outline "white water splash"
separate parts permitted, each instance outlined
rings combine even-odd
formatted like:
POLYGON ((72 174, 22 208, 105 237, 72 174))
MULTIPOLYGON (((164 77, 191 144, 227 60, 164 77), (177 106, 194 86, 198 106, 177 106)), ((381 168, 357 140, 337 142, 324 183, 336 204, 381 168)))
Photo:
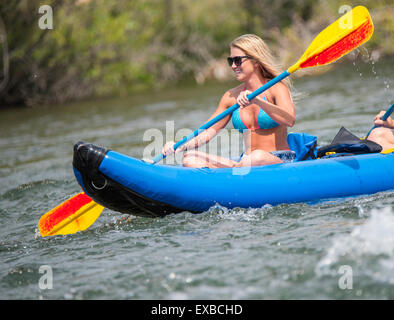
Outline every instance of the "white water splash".
POLYGON ((317 265, 315 271, 318 276, 337 273, 335 269, 341 262, 346 261, 346 265, 350 262, 356 266, 364 269, 364 274, 372 273, 372 269, 370 273, 368 266, 371 260, 376 267, 372 275, 374 279, 387 282, 394 283, 394 213, 391 207, 386 207, 382 209, 373 209, 370 214, 370 218, 362 225, 357 227, 348 235, 336 238, 326 254, 317 265))
POLYGON ((267 204, 262 207, 258 208, 236 208, 230 209, 226 207, 216 204, 209 209, 208 212, 215 215, 217 218, 226 220, 249 221, 257 221, 269 213, 274 207, 267 204))

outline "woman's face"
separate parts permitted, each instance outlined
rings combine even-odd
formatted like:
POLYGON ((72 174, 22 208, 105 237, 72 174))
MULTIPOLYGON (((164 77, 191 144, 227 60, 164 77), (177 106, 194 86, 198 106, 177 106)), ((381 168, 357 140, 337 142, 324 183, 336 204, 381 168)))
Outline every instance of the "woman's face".
MULTIPOLYGON (((236 66, 234 62, 231 67, 235 74, 237 80, 243 82, 251 76, 258 69, 258 65, 257 64, 253 59, 248 58, 244 58, 242 59, 242 63, 240 66, 236 66)), ((245 56, 246 54, 244 51, 236 47, 231 47, 230 56, 232 57, 241 56, 245 56)))

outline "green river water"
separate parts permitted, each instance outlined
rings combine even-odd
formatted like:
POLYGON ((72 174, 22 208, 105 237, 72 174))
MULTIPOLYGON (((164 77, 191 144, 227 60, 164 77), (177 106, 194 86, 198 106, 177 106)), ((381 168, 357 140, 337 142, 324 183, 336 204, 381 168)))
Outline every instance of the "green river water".
MULTIPOLYGON (((182 128, 193 130, 199 127, 215 109, 222 93, 234 83, 198 86, 181 86, 164 91, 135 95, 127 98, 85 102, 56 107, 42 107, 31 109, 8 109, 0 112, 0 299, 394 299, 394 192, 389 192, 311 205, 302 203, 268 206, 258 209, 227 209, 216 205, 198 216, 187 212, 156 219, 128 216, 106 209, 95 223, 86 231, 72 235, 41 238, 37 231, 38 220, 44 213, 80 191, 72 170, 72 147, 75 142, 82 140, 104 146, 140 159, 149 141, 144 141, 144 134, 153 127, 164 132, 167 121, 174 121, 175 131, 182 128), (40 284, 42 266, 50 266, 53 277, 52 288, 43 288, 40 284), (344 270, 351 273, 344 286, 344 270)), ((394 59, 385 59, 377 62, 358 62, 339 66, 329 73, 294 79, 297 119, 292 131, 309 133, 318 136, 319 145, 328 144, 342 125, 361 137, 371 129, 373 116, 392 105, 394 59)))

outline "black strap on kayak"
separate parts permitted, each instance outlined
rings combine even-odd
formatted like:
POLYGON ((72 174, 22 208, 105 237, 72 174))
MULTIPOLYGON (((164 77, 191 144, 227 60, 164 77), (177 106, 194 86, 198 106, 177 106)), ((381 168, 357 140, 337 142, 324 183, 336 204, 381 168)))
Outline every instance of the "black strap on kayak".
POLYGON ((344 127, 341 128, 333 140, 329 145, 318 148, 317 153, 317 157, 320 158, 324 157, 341 156, 354 155, 361 154, 374 153, 378 153, 382 151, 382 146, 372 141, 364 139, 359 138, 344 127))
POLYGON ((288 134, 287 139, 288 144, 291 150, 296 153, 296 157, 295 161, 302 161, 312 159, 316 159, 317 153, 316 148, 317 150, 317 137, 306 133, 297 133, 293 132, 288 134))
POLYGON ((317 141, 315 141, 313 145, 312 145, 308 151, 299 161, 303 161, 308 159, 312 159, 312 160, 317 158, 316 155, 317 141))

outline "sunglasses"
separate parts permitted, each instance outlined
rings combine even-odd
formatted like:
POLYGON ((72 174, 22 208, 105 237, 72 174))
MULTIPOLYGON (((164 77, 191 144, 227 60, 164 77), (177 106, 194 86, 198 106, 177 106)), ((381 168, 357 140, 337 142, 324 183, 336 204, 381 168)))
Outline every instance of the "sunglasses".
POLYGON ((251 56, 245 55, 246 56, 241 56, 229 57, 228 56, 227 61, 230 67, 232 67, 232 65, 234 62, 237 67, 241 66, 242 62, 243 63, 242 59, 245 58, 252 58, 251 56))

